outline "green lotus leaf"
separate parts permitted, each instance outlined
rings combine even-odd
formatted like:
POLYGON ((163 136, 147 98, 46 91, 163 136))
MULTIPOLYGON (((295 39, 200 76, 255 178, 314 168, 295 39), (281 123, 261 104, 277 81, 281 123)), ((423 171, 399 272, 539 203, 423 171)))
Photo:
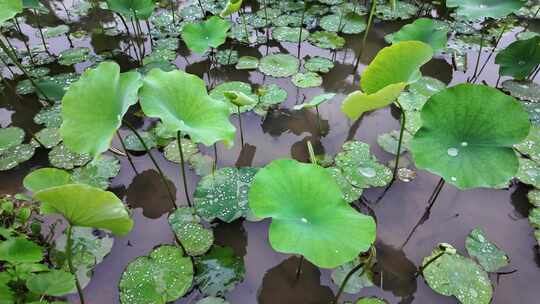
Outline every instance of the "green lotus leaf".
POLYGON ((431 254, 423 259, 423 275, 428 285, 437 293, 447 296, 455 296, 462 304, 487 304, 491 302, 493 292, 491 283, 487 274, 482 268, 471 259, 461 256, 451 245, 445 244, 440 244, 431 254))
POLYGON ((475 258, 482 267, 488 272, 495 272, 509 264, 509 257, 493 243, 488 240, 482 229, 476 228, 467 236, 466 243, 466 249, 470 256, 475 258))
POLYGON ((183 40, 185 41, 189 49, 199 54, 202 54, 212 47, 216 48, 223 44, 227 37, 227 33, 231 26, 230 21, 221 19, 217 16, 213 16, 207 20, 199 23, 189 23, 183 26, 181 35, 183 40))
POLYGON ((322 104, 323 103, 327 102, 336 96, 336 94, 334 93, 324 93, 326 94, 321 94, 316 96, 309 101, 305 103, 298 105, 296 105, 292 108, 295 110, 299 110, 306 109, 315 108, 322 104))
POLYGON ((210 146, 218 141, 223 140, 228 148, 233 145, 235 134, 235 127, 228 121, 229 111, 229 106, 223 102, 211 98, 206 91, 205 83, 198 77, 180 70, 165 72, 155 68, 145 77, 143 86, 140 93, 141 105, 144 113, 150 117, 160 118, 165 129, 175 133, 179 131, 190 136, 194 142, 210 146))
POLYGON ((220 12, 220 17, 225 18, 223 17, 227 17, 232 14, 239 11, 242 5, 243 1, 244 0, 228 0, 226 4, 224 9, 220 12))
POLYGON ((363 192, 363 188, 356 187, 351 184, 344 175, 340 169, 333 167, 328 168, 330 173, 334 178, 340 189, 342 193, 342 197, 346 202, 351 203, 359 199, 363 192))
POLYGON ((540 86, 532 81, 525 81, 507 80, 502 83, 502 89, 504 90, 514 97, 521 100, 535 102, 540 104, 540 86))
MULTIPOLYGON (((178 148, 178 141, 173 139, 164 149, 164 155, 167 160, 180 164, 181 162, 180 152, 178 148)), ((181 144, 182 146, 182 150, 184 158, 188 160, 194 155, 199 152, 196 144, 194 144, 191 140, 187 139, 183 139, 181 144)))
POLYGON ((363 298, 356 300, 358 301, 354 303, 356 304, 388 304, 388 302, 382 299, 377 298, 373 297, 369 298, 363 298))
POLYGON ((375 259, 371 259, 371 261, 369 257, 359 257, 359 258, 340 266, 333 270, 331 276, 332 280, 336 286, 341 286, 344 280, 350 271, 361 263, 365 264, 359 269, 351 276, 349 278, 343 289, 344 292, 352 294, 356 294, 360 292, 364 287, 369 287, 374 286, 374 274, 372 270, 375 263, 375 259))
POLYGON ((522 80, 526 78, 540 62, 540 35, 526 40, 519 40, 512 43, 505 49, 499 52, 495 58, 495 63, 500 65, 499 73, 502 75, 511 76, 519 80, 522 80))
POLYGON ((35 199, 42 203, 41 209, 44 214, 58 213, 64 216, 69 223, 74 226, 89 227, 108 230, 115 234, 122 236, 126 235, 133 228, 133 223, 126 208, 121 200, 112 193, 93 187, 81 184, 72 184, 45 189, 34 194, 35 199))
POLYGON ((534 161, 524 158, 519 158, 519 169, 516 174, 516 178, 523 183, 534 186, 536 188, 540 188, 540 164, 534 161))
POLYGON ((207 297, 205 298, 200 300, 195 304, 228 304, 230 303, 221 298, 211 297, 207 297))
POLYGON ((23 4, 21 0, 1 0, 0 3, 0 25, 1 25, 6 21, 12 18, 19 13, 23 12, 23 4))
POLYGON ((58 57, 58 63, 62 65, 69 66, 86 61, 90 58, 90 54, 91 50, 89 48, 85 47, 75 47, 77 48, 73 48, 67 49, 61 52, 58 57))
POLYGON ((312 72, 328 73, 334 66, 334 63, 329 59, 322 57, 315 56, 308 59, 304 64, 304 68, 309 71, 312 72))
POLYGON ((426 169, 442 177, 462 190, 477 187, 495 187, 509 181, 518 171, 518 160, 512 148, 514 144, 520 143, 528 135, 530 123, 527 114, 515 99, 495 89, 483 85, 462 84, 442 91, 432 96, 424 106, 421 113, 422 121, 422 128, 416 132, 410 146, 417 167, 426 169))
POLYGON ((308 38, 309 42, 314 45, 320 48, 327 49, 338 49, 342 48, 345 44, 345 39, 334 32, 321 31, 317 31, 311 34, 308 38))
POLYGON ((104 190, 108 188, 110 183, 110 179, 114 178, 120 171, 120 164, 119 160, 113 157, 109 156, 100 156, 85 166, 79 168, 75 168, 72 175, 72 179, 74 183, 86 184, 94 187, 99 188, 104 190))
POLYGON ((12 147, 0 153, 0 171, 3 171, 11 169, 15 167, 19 164, 31 159, 35 152, 35 147, 29 144, 21 144, 12 147))
MULTIPOLYGON (((394 130, 387 133, 380 134, 377 138, 377 142, 380 147, 385 151, 392 154, 396 155, 398 153, 398 149, 400 132, 398 130, 394 130)), ((412 136, 406 129, 403 133, 402 146, 401 144, 400 154, 402 154, 408 150, 410 140, 412 139, 412 136)))
MULTIPOLYGON (((237 92, 242 93, 248 97, 248 98, 256 100, 257 96, 252 93, 252 89, 250 84, 244 82, 238 81, 232 81, 220 84, 213 89, 209 94, 211 98, 222 101, 227 104, 231 113, 237 113, 238 110, 236 106, 231 104, 228 99, 225 95, 225 92, 229 91, 233 91, 237 92)), ((255 106, 252 104, 248 104, 250 105, 240 106, 240 112, 242 113, 251 110, 255 106)))
POLYGON ((49 107, 44 107, 35 115, 33 120, 37 124, 41 124, 48 128, 59 128, 62 122, 61 109, 60 105, 54 105, 49 107))
POLYGON ((197 275, 195 277, 195 282, 203 294, 214 296, 222 296, 228 291, 232 290, 238 284, 244 280, 245 270, 245 266, 242 258, 235 256, 233 250, 228 247, 214 246, 207 254, 199 258, 195 262, 195 266, 197 275))
POLYGON ((238 61, 238 62, 235 67, 236 69, 241 70, 253 69, 257 69, 259 65, 259 59, 255 57, 251 56, 241 56, 238 61))
POLYGON ((24 187, 31 192, 36 193, 42 190, 49 189, 49 188, 71 184, 71 175, 66 171, 54 168, 41 168, 33 171, 24 178, 23 183, 24 187))
POLYGON ((407 2, 403 1, 395 1, 395 5, 393 5, 387 1, 387 3, 377 5, 376 12, 378 17, 383 20, 397 20, 399 19, 404 20, 409 19, 413 17, 417 14, 419 10, 419 6, 412 3, 407 2))
POLYGON ((334 268, 352 260, 361 252, 368 250, 375 239, 375 223, 373 218, 357 212, 344 201, 339 187, 329 171, 317 165, 303 164, 293 160, 281 159, 272 162, 256 174, 249 192, 249 206, 257 218, 272 218, 269 233, 270 244, 278 252, 300 254, 319 267, 326 268, 334 268))
MULTIPOLYGON (((439 80, 431 77, 426 76, 422 76, 420 79, 415 82, 409 84, 408 90, 410 93, 424 97, 426 101, 430 97, 436 93, 446 88, 446 84, 439 80)), ((420 110, 423 104, 416 109, 420 110)))
POLYGON ((259 69, 263 74, 275 77, 288 77, 298 72, 299 66, 300 65, 299 60, 295 57, 289 54, 272 54, 274 55, 269 55, 262 58, 259 63, 259 69))
POLYGON ((124 144, 125 142, 126 149, 133 151, 146 151, 147 148, 152 149, 158 146, 156 135, 151 132, 139 131, 139 134, 143 141, 146 145, 146 148, 143 145, 137 136, 133 133, 128 134, 124 139, 124 144))
POLYGON ((309 31, 303 28, 297 27, 277 27, 272 30, 272 37, 276 40, 282 42, 287 42, 296 43, 305 41, 309 35, 309 31))
POLYGON ((241 92, 237 91, 226 91, 222 94, 227 98, 229 102, 239 108, 239 107, 246 106, 254 105, 258 102, 255 99, 241 92))
POLYGON ((194 212, 194 208, 179 208, 170 215, 168 220, 171 227, 188 255, 193 256, 201 255, 208 251, 214 242, 214 238, 212 230, 204 228, 200 223, 200 219, 194 212))
POLYGON ((305 73, 299 73, 295 74, 292 78, 292 81, 294 85, 300 88, 306 88, 317 87, 321 85, 323 81, 322 77, 317 74, 318 73, 312 72, 307 72, 305 73))
POLYGON ((239 58, 239 54, 238 51, 230 49, 227 49, 223 50, 219 50, 216 55, 216 59, 218 63, 225 66, 234 65, 238 62, 239 58))
POLYGON ((58 145, 62 140, 60 133, 58 128, 45 128, 41 130, 34 134, 34 137, 30 143, 36 147, 38 147, 41 145, 48 149, 52 148, 58 145))
POLYGON ((51 165, 58 168, 67 169, 72 169, 78 166, 82 166, 89 162, 91 159, 90 155, 86 153, 78 153, 72 152, 63 142, 53 148, 49 153, 49 161, 51 165))
POLYGON ((70 29, 68 25, 62 24, 57 26, 51 27, 47 27, 42 30, 44 38, 52 38, 67 34, 68 34, 70 29))
POLYGON ((320 22, 320 26, 325 30, 331 32, 341 32, 347 34, 356 34, 360 33, 364 31, 366 27, 366 23, 364 17, 352 12, 347 13, 333 14, 321 18, 320 22))
POLYGON ((44 251, 42 247, 31 241, 23 237, 16 237, 0 242, 0 261, 5 261, 12 264, 29 263, 35 263, 40 262, 43 258, 44 251))
POLYGON ((347 141, 342 148, 342 152, 338 153, 335 158, 335 165, 341 172, 347 181, 353 186, 357 188, 382 187, 387 185, 392 179, 392 171, 387 167, 379 163, 376 157, 370 154, 370 146, 364 143, 355 141, 347 141))
POLYGON ((435 52, 446 48, 448 31, 443 29, 440 29, 432 19, 424 18, 419 18, 412 23, 404 26, 397 32, 392 34, 390 39, 392 43, 398 43, 404 41, 420 41, 430 45, 435 52))
POLYGON ((406 86, 407 84, 403 82, 391 84, 372 94, 366 94, 360 91, 355 91, 349 94, 342 104, 341 109, 347 116, 350 120, 355 120, 362 116, 366 112, 382 108, 387 106, 396 100, 406 86))
POLYGON ((21 144, 23 141, 25 136, 25 132, 21 128, 15 127, 10 127, 6 128, 0 128, 0 154, 8 149, 21 144))
POLYGON ((534 206, 538 208, 540 208, 540 190, 531 190, 527 195, 529 202, 530 203, 534 206))
POLYGON ((134 17, 144 20, 148 19, 154 11, 155 7, 155 1, 151 0, 107 0, 108 8, 113 11, 122 15, 128 19, 134 17))
POLYGON ((288 95, 286 91, 277 85, 275 84, 271 84, 260 87, 259 88, 257 93, 260 97, 259 103, 255 106, 254 111, 257 114, 263 117, 265 117, 269 109, 273 106, 279 104, 287 99, 288 95))
POLYGON ((119 283, 120 297, 120 302, 124 304, 146 304, 150 303, 163 304, 174 301, 186 294, 192 285, 193 277, 193 265, 189 257, 183 256, 181 249, 176 246, 161 246, 151 252, 149 256, 142 256, 137 258, 129 264, 124 271, 119 283))
POLYGON ((396 85, 400 83, 409 84, 419 79, 421 75, 419 70, 421 66, 430 61, 433 55, 433 49, 428 45, 422 42, 416 41, 404 41, 382 49, 364 71, 361 76, 361 87, 365 93, 372 94, 377 92, 390 85, 396 85))
POLYGON ((536 126, 532 126, 530 130, 529 134, 526 139, 522 142, 513 147, 522 154, 527 155, 531 159, 536 162, 540 162, 540 128, 536 126))
POLYGON ((111 141, 117 130, 121 125, 122 119, 129 107, 137 102, 137 92, 142 85, 141 74, 134 72, 120 73, 120 68, 118 64, 111 62, 103 62, 93 69, 88 69, 77 82, 71 84, 62 101, 62 115, 63 121, 60 131, 66 145, 74 152, 81 153, 88 153, 94 158, 109 149, 111 141))
POLYGON ((245 217, 250 215, 248 204, 248 191, 252 181, 258 169, 247 167, 242 168, 222 168, 202 178, 198 184, 194 194, 195 207, 197 214, 207 221, 211 221, 217 218, 225 222, 229 223, 241 217, 245 217))
POLYGON ((446 6, 450 8, 456 8, 458 15, 471 19, 478 19, 491 17, 496 19, 504 17, 518 10, 523 6, 525 2, 520 0, 492 0, 488 1, 484 0, 446 0, 446 6))
POLYGON ((27 281, 26 285, 31 292, 41 295, 58 296, 62 296, 72 292, 76 289, 75 284, 75 277, 71 273, 61 270, 52 269, 52 270, 31 275, 27 281))

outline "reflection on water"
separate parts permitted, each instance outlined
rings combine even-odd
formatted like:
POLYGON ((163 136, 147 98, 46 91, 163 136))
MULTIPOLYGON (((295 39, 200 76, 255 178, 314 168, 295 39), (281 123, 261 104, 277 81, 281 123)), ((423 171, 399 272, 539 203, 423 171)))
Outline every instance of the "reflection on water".
MULTIPOLYGON (((163 183, 158 172, 154 170, 147 170, 135 176, 135 177, 127 189, 126 200, 129 206, 134 209, 137 208, 142 208, 144 216, 153 219, 159 218, 164 214, 173 210, 174 206, 168 195, 167 189, 163 183)), ((175 193, 176 189, 174 183, 168 180, 167 183, 172 192, 175 193)))

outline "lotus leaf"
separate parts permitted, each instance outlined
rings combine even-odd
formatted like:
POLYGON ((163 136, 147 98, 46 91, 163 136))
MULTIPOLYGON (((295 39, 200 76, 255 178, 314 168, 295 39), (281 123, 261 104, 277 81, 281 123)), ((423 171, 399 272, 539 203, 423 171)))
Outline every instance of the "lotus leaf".
POLYGON ((194 142, 209 146, 222 139, 228 147, 233 145, 235 133, 235 127, 228 121, 229 111, 229 106, 221 101, 213 99, 207 93, 204 81, 198 77, 179 70, 165 72, 155 68, 145 78, 140 94, 142 108, 146 116, 160 118, 165 129, 175 133, 179 131, 190 136, 194 142))
POLYGON ((52 270, 31 275, 27 281, 26 285, 31 292, 41 295, 58 296, 62 296, 69 293, 73 292, 75 289, 75 280, 74 276, 70 273, 62 270, 58 270, 52 269, 52 270))
POLYGON ((536 188, 540 188, 540 165, 534 161, 524 158, 519 158, 519 169, 516 174, 516 178, 522 182, 526 184, 534 186, 536 188))
POLYGON ((100 156, 85 166, 80 168, 75 168, 73 172, 72 178, 73 182, 77 183, 86 184, 98 188, 105 190, 109 187, 110 182, 109 180, 117 176, 120 171, 120 162, 116 158, 109 156, 100 156))
POLYGON ((23 141, 25 136, 25 132, 20 128, 16 127, 10 127, 6 128, 0 128, 0 154, 8 149, 21 144, 23 141))
POLYGON ((224 95, 228 100, 229 102, 238 108, 238 112, 240 107, 245 106, 255 105, 257 103, 254 98, 251 97, 241 92, 235 91, 226 91, 225 90, 224 95))
POLYGON ((35 152, 34 146, 27 144, 21 144, 12 147, 6 150, 0 154, 0 171, 8 170, 14 168, 19 164, 31 159, 35 152))
POLYGON ((152 251, 149 256, 143 256, 139 257, 130 263, 126 268, 119 282, 120 298, 120 302, 124 304, 145 304, 149 303, 162 304, 174 301, 183 296, 190 289, 193 278, 193 265, 189 257, 183 256, 181 249, 174 246, 161 246, 152 251))
POLYGON ((308 59, 304 64, 304 68, 309 71, 312 72, 328 73, 334 66, 334 63, 329 59, 322 57, 315 56, 308 59))
POLYGON ((526 40, 519 40, 512 43, 505 49, 498 53, 495 59, 495 63, 500 65, 499 73, 502 75, 511 76, 519 80, 525 79, 534 69, 540 62, 540 35, 526 40))
POLYGON ((12 18, 17 14, 22 12, 23 10, 23 4, 21 0, 1 0, 0 3, 0 25, 1 25, 6 21, 12 18))
POLYGON ((346 114, 349 119, 355 120, 362 116, 365 112, 382 108, 390 104, 396 100, 406 86, 406 83, 400 82, 401 83, 391 84, 372 94, 366 94, 360 91, 355 91, 347 96, 347 97, 343 102, 341 107, 342 111, 346 114))
POLYGON ((431 255, 423 259, 423 275, 428 285, 435 291, 440 294, 447 296, 455 296, 462 304, 487 304, 491 302, 493 292, 491 283, 487 274, 481 267, 472 260, 462 256, 451 246, 447 244, 441 244, 435 248, 431 255))
MULTIPOLYGON (((400 132, 397 130, 393 130, 392 132, 380 134, 377 138, 377 142, 382 149, 389 153, 396 155, 398 152, 398 148, 400 132)), ((408 150, 409 143, 412 137, 412 136, 406 129, 403 133, 402 144, 400 151, 400 155, 408 150)))
POLYGON ((446 0, 446 6, 450 8, 456 8, 458 15, 471 19, 492 18, 499 19, 519 10, 523 6, 524 2, 520 0, 492 0, 488 1, 484 0, 446 0))
POLYGON ((303 28, 297 27, 277 27, 272 30, 272 37, 276 40, 282 42, 287 42, 296 43, 305 41, 309 35, 309 31, 303 28))
POLYGON ((71 183, 71 175, 66 171, 54 168, 41 168, 33 171, 24 178, 23 183, 24 187, 30 191, 34 193, 54 187, 66 185, 71 183))
POLYGON ((347 13, 333 14, 323 17, 320 21, 320 26, 325 30, 331 32, 341 32, 347 34, 357 34, 362 32, 366 27, 366 23, 363 17, 353 12, 347 13))
POLYGON ((214 296, 222 296, 228 291, 232 290, 235 286, 244 280, 245 270, 245 266, 242 258, 235 256, 233 250, 228 247, 214 246, 207 254, 199 258, 195 262, 195 266, 197 275, 195 277, 195 282, 203 294, 214 296))
POLYGON ((170 215, 168 220, 171 227, 188 255, 193 256, 201 255, 208 251, 208 249, 213 245, 214 238, 212 230, 204 228, 200 223, 200 219, 194 212, 194 208, 179 208, 170 215))
POLYGON ((287 77, 291 76, 297 72, 300 64, 298 59, 292 55, 286 54, 272 54, 274 55, 269 55, 262 58, 259 63, 259 69, 263 74, 275 77, 287 77))
POLYGON ((90 57, 90 49, 86 47, 78 47, 76 48, 66 49, 59 54, 58 61, 61 65, 70 66, 88 60, 90 57))
POLYGON ((113 193, 85 185, 79 184, 71 184, 62 186, 45 189, 34 194, 35 199, 42 203, 41 210, 44 214, 59 213, 63 215, 70 224, 74 226, 89 227, 108 230, 115 234, 122 236, 126 235, 134 225, 122 201, 116 197, 113 193))
POLYGON ((220 17, 224 18, 234 13, 239 11, 241 7, 243 0, 228 0, 225 7, 220 13, 220 17))
POLYGON ((507 80, 502 83, 502 89, 508 92, 512 96, 521 100, 529 101, 533 102, 540 103, 540 85, 537 84, 531 81, 525 81, 507 80))
POLYGON ((61 109, 60 105, 56 105, 49 107, 43 107, 34 117, 34 122, 37 124, 42 124, 49 128, 58 128, 61 126, 62 122, 61 109))
POLYGON ((236 69, 240 70, 253 69, 257 69, 259 65, 259 59, 255 57, 249 56, 243 56, 239 58, 238 62, 235 67, 236 69))
POLYGON ((238 62, 239 58, 239 56, 238 51, 230 49, 225 49, 227 50, 221 50, 217 52, 216 57, 218 63, 225 66, 234 65, 238 62))
POLYGON ((336 94, 334 93, 325 93, 327 94, 323 94, 313 97, 310 101, 293 107, 294 110, 308 109, 317 107, 323 103, 324 103, 330 100, 336 96, 336 94))
POLYGON ((185 25, 182 30, 182 38, 186 43, 189 49, 199 54, 203 54, 205 52, 211 47, 217 48, 225 42, 229 30, 231 26, 230 22, 222 19, 217 16, 213 16, 207 20, 199 23, 189 23, 185 25))
POLYGON ((482 267, 488 272, 495 272, 509 264, 509 257, 493 243, 488 240, 484 232, 480 229, 476 228, 469 234, 466 240, 466 249, 470 256, 475 258, 482 267))
POLYGON ((49 160, 50 164, 57 168, 68 169, 72 169, 78 166, 82 166, 89 162, 91 159, 90 155, 86 153, 80 153, 82 154, 72 152, 63 142, 53 148, 49 153, 49 160))
MULTIPOLYGON (((234 81, 230 82, 226 82, 219 85, 214 88, 209 94, 211 98, 222 101, 229 106, 230 113, 237 113, 238 110, 236 106, 230 104, 229 100, 224 93, 228 91, 233 91, 245 94, 247 96, 252 99, 257 99, 256 95, 252 93, 251 85, 247 83, 238 81, 234 81)), ((240 112, 245 112, 253 109, 254 105, 250 104, 251 105, 240 106, 240 112)))
POLYGON ((414 136, 410 146, 417 167, 426 169, 441 176, 447 181, 462 189, 481 187, 494 187, 509 181, 518 171, 518 160, 513 151, 512 146, 522 141, 528 134, 530 125, 526 113, 521 106, 513 97, 506 95, 495 89, 483 85, 461 84, 442 91, 432 96, 424 106, 421 113, 422 117, 422 127, 414 136))
POLYGON ((422 42, 416 41, 404 41, 385 48, 380 51, 366 69, 363 71, 361 79, 361 86, 364 92, 368 94, 373 94, 381 90, 390 85, 397 85, 401 83, 409 84, 418 80, 421 76, 419 69, 433 57, 433 49, 428 45, 422 42))
POLYGON ((317 31, 311 34, 308 38, 309 42, 314 45, 320 48, 327 49, 338 49, 342 48, 345 44, 345 39, 341 37, 334 32, 321 31, 317 31))
POLYGON ((67 34, 67 32, 68 34, 70 29, 68 25, 63 24, 53 27, 49 27, 45 28, 42 30, 44 38, 52 38, 67 34))
POLYGON ((343 291, 347 293, 353 294, 357 294, 365 287, 369 287, 374 286, 373 282, 374 276, 372 269, 375 263, 375 258, 370 261, 369 257, 360 257, 352 261, 340 266, 333 270, 331 276, 332 280, 336 286, 341 286, 345 278, 352 269, 357 266, 361 263, 366 263, 351 276, 345 285, 343 291))
POLYGON ((156 135, 150 132, 140 131, 139 130, 139 134, 146 146, 145 148, 139 139, 135 134, 131 133, 124 138, 124 142, 127 149, 133 151, 146 151, 146 147, 147 148, 150 149, 154 148, 158 145, 156 135))
MULTIPOLYGON (((167 160, 180 164, 181 163, 181 159, 177 140, 172 140, 164 149, 164 155, 167 160)), ((191 140, 187 139, 183 139, 181 144, 182 146, 182 150, 185 160, 189 160, 192 156, 198 153, 197 145, 192 142, 191 140)))
POLYGON ((108 8, 113 11, 122 15, 127 18, 135 17, 139 19, 145 20, 149 18, 152 14, 155 8, 155 2, 152 0, 107 0, 108 8))
POLYGON ((340 189, 342 193, 342 197, 346 202, 351 203, 359 199, 363 192, 363 188, 356 187, 351 184, 345 177, 340 169, 333 167, 328 168, 330 173, 334 178, 340 189))
POLYGON ((395 8, 391 3, 381 5, 377 5, 376 13, 379 18, 383 20, 395 20, 400 19, 404 20, 413 17, 418 13, 419 7, 415 4, 403 1, 395 1, 395 8))
POLYGON ((23 237, 16 237, 0 242, 0 261, 5 261, 14 264, 29 263, 40 262, 43 258, 43 248, 31 241, 23 237))
POLYGON ((225 222, 229 223, 241 217, 245 217, 250 215, 248 204, 248 191, 250 188, 252 180, 257 171, 255 168, 243 167, 245 168, 224 168, 217 170, 212 174, 203 177, 197 186, 194 196, 195 206, 197 214, 207 221, 211 221, 217 218, 225 222))
POLYGON ((404 41, 420 41, 430 45, 435 52, 446 48, 448 31, 443 29, 440 29, 432 19, 424 18, 419 18, 412 23, 404 26, 397 32, 391 35, 390 39, 392 43, 398 43, 404 41))
POLYGON ((540 128, 536 126, 531 127, 529 134, 525 140, 519 144, 515 145, 514 148, 521 153, 528 156, 528 157, 536 162, 540 162, 540 128))
POLYGON ((142 85, 141 74, 134 72, 120 73, 120 67, 114 62, 102 62, 97 68, 87 70, 76 83, 71 84, 62 101, 62 115, 63 121, 60 131, 66 145, 74 152, 81 153, 88 153, 94 158, 103 152, 108 150, 113 137, 122 123, 122 119, 129 107, 137 102, 137 92, 142 85))
POLYGON ((315 265, 325 268, 334 268, 352 260, 360 253, 369 249, 375 238, 375 223, 373 218, 357 212, 343 200, 340 188, 327 170, 317 165, 303 164, 293 160, 281 159, 272 162, 256 174, 249 193, 249 205, 255 216, 259 218, 272 217, 269 234, 269 239, 273 248, 279 252, 301 254, 315 265))
POLYGON ((34 134, 34 137, 31 142, 35 147, 40 147, 38 146, 43 145, 44 147, 49 149, 54 147, 59 144, 62 140, 60 133, 58 128, 45 128, 34 134))
POLYGON ((321 85, 323 81, 322 77, 317 74, 318 73, 311 72, 307 72, 305 73, 298 73, 296 74, 292 77, 292 81, 294 85, 300 88, 306 88, 317 87, 321 85))

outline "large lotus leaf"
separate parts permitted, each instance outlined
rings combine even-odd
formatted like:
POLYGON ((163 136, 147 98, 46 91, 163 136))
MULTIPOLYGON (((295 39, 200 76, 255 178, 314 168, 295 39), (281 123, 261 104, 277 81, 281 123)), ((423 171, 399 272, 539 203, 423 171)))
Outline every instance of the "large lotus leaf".
POLYGON ((426 169, 442 177, 447 181, 462 189, 481 187, 495 187, 507 182, 517 173, 519 162, 511 146, 524 140, 529 131, 530 124, 527 114, 515 99, 495 89, 482 85, 463 84, 444 90, 432 96, 424 106, 421 113, 422 121, 422 128, 415 133, 410 146, 417 167, 426 169))
POLYGON ((26 285, 31 292, 41 295, 58 296, 62 296, 69 293, 73 292, 75 289, 75 277, 71 273, 61 270, 52 269, 52 270, 31 275, 27 281, 26 285))
POLYGON ((298 59, 292 55, 286 54, 274 54, 263 57, 260 61, 259 65, 259 69, 263 74, 275 77, 287 77, 291 76, 297 72, 300 64, 298 59))
POLYGON ((35 194, 39 191, 54 187, 66 185, 71 183, 71 175, 66 171, 60 169, 52 168, 41 168, 33 171, 24 178, 23 183, 24 187, 35 194))
POLYGON ((21 0, 0 0, 0 25, 1 25, 6 21, 12 18, 17 14, 23 11, 23 4, 21 0))
POLYGON ((128 212, 123 203, 115 194, 96 188, 80 184, 71 184, 47 189, 37 192, 34 196, 36 200, 42 202, 41 210, 44 214, 57 213, 62 214, 73 226, 90 227, 108 230, 115 234, 122 236, 127 234, 133 226, 133 222, 130 217, 128 212))
POLYGON ((355 120, 362 116, 365 112, 385 107, 395 101, 399 96, 407 84, 403 82, 400 83, 390 84, 379 91, 372 94, 366 94, 360 91, 355 91, 348 95, 342 104, 341 109, 347 116, 350 120, 355 120))
POLYGON ((498 53, 495 59, 495 63, 500 65, 500 69, 499 73, 502 75, 511 76, 517 79, 521 80, 525 79, 540 62, 540 35, 526 40, 519 40, 512 43, 505 49, 498 53))
POLYGON ((188 255, 193 256, 204 254, 213 245, 214 237, 212 230, 204 228, 200 223, 200 219, 194 212, 193 208, 179 208, 170 215, 168 220, 171 227, 188 255))
POLYGON ((424 18, 419 18, 412 23, 404 26, 397 32, 391 35, 390 39, 392 43, 398 43, 404 41, 421 41, 431 46, 434 51, 440 50, 446 47, 448 31, 437 26, 432 19, 424 18))
POLYGON ((40 246, 33 242, 23 237, 16 237, 0 242, 0 261, 4 261, 8 262, 12 264, 27 263, 40 262, 43 258, 43 250, 40 246))
POLYGON ((490 303, 492 296, 492 285, 486 272, 477 264, 472 260, 458 254, 454 248, 447 244, 441 244, 428 256, 423 259, 423 275, 428 285, 435 291, 440 294, 447 296, 455 296, 462 304, 486 304, 490 303))
POLYGON ((248 198, 248 192, 253 178, 258 169, 247 167, 241 168, 222 168, 202 178, 198 185, 194 194, 195 206, 198 215, 199 215, 207 221, 211 221, 217 218, 225 222, 231 222, 241 217, 245 217, 249 215, 248 198))
POLYGON ((222 19, 217 16, 214 16, 203 22, 197 23, 189 23, 183 26, 181 37, 186 43, 189 49, 199 54, 203 53, 211 47, 217 48, 224 43, 227 37, 227 33, 231 26, 230 22, 222 19))
POLYGON ((421 75, 419 70, 421 66, 430 61, 433 55, 433 49, 428 45, 419 41, 404 41, 385 48, 380 51, 369 65, 363 72, 361 76, 361 87, 365 93, 370 94, 375 93, 389 85, 401 83, 410 83, 419 79, 421 75))
POLYGON ((229 111, 229 106, 223 102, 209 97, 203 80, 196 76, 180 70, 165 72, 155 68, 145 77, 143 86, 140 93, 142 109, 147 116, 161 118, 165 130, 175 133, 179 131, 189 135, 194 142, 209 146, 222 139, 227 146, 232 146, 235 135, 235 127, 228 121, 229 111))
POLYGON ((149 256, 143 256, 139 257, 130 263, 126 268, 119 283, 120 297, 120 302, 124 304, 146 304, 150 303, 159 304, 163 304, 174 301, 181 297, 190 289, 193 279, 193 265, 189 257, 184 257, 180 247, 168 246, 161 246, 151 252, 149 256))
POLYGON ((25 131, 20 128, 16 127, 9 127, 7 128, 0 128, 0 154, 8 149, 18 145, 22 143, 24 139, 25 135, 25 131))
POLYGON ((446 0, 446 6, 450 8, 457 8, 457 14, 470 19, 478 19, 486 17, 497 18, 502 18, 518 10, 523 6, 525 2, 521 0, 446 0))
POLYGON ((479 264, 488 272, 494 272, 509 264, 509 257, 493 243, 488 240, 484 232, 480 229, 476 228, 467 236, 466 243, 466 249, 470 256, 476 258, 479 264))
POLYGON ((202 293, 206 295, 217 296, 222 296, 228 291, 232 290, 238 284, 244 280, 245 270, 245 266, 242 258, 235 256, 232 248, 226 247, 214 246, 207 254, 199 258, 195 262, 196 272, 195 281, 202 293))
POLYGON ((108 150, 113 137, 122 122, 122 118, 130 106, 137 102, 137 92, 142 85, 141 74, 134 72, 120 73, 120 68, 118 64, 111 62, 103 62, 93 69, 88 69, 77 82, 71 84, 62 101, 62 113, 63 121, 60 131, 66 145, 74 152, 87 153, 94 157, 108 150))
POLYGON ((300 254, 317 266, 325 268, 334 268, 352 260, 361 252, 368 250, 375 239, 375 223, 373 218, 357 212, 344 201, 339 187, 329 171, 317 165, 303 164, 293 160, 282 159, 274 161, 258 172, 253 181, 249 194, 249 204, 255 216, 259 218, 272 217, 269 233, 269 239, 273 248, 279 252, 300 254))
POLYGON ((148 19, 152 14, 155 8, 155 1, 151 0, 107 0, 108 7, 109 9, 122 15, 127 18, 136 17, 143 20, 148 19))

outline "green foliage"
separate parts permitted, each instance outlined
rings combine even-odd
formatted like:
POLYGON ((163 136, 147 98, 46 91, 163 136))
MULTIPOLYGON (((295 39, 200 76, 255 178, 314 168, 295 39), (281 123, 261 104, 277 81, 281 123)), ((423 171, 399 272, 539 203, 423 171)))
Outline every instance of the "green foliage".
POLYGON ((483 230, 479 228, 475 228, 467 237, 466 242, 466 249, 470 256, 475 258, 482 267, 488 272, 495 272, 509 264, 509 257, 493 243, 488 240, 483 230))
POLYGON ((480 19, 489 17, 498 19, 506 16, 520 9, 525 2, 521 0, 492 0, 488 1, 482 0, 446 0, 446 6, 450 8, 456 8, 457 14, 469 19, 480 19))
POLYGON ((217 16, 213 16, 207 20, 199 23, 189 23, 183 26, 182 33, 181 32, 182 38, 186 43, 189 49, 199 54, 202 54, 212 47, 217 48, 225 42, 228 32, 231 26, 230 22, 222 19, 217 16))
POLYGON ((171 227, 188 255, 195 256, 204 254, 213 244, 214 238, 212 230, 204 228, 200 222, 200 218, 195 214, 193 208, 179 208, 170 215, 168 220, 171 227))
POLYGON ((6 21, 12 18, 23 10, 23 4, 21 0, 1 0, 0 3, 0 25, 1 25, 6 21))
POLYGON ((260 59, 259 65, 259 69, 261 73, 271 76, 276 77, 287 77, 291 76, 297 72, 300 64, 298 59, 292 55, 286 54, 272 54, 264 57, 260 59))
POLYGON ((130 18, 135 17, 139 19, 144 20, 148 19, 152 14, 155 8, 155 2, 152 0, 107 0, 108 8, 113 11, 120 14, 129 19, 130 18))
POLYGON ((425 18, 415 19, 413 23, 403 26, 399 31, 390 35, 390 39, 392 43, 398 43, 404 41, 420 41, 430 45, 435 52, 439 51, 446 48, 447 40, 448 30, 439 28, 432 19, 425 18))
POLYGON ((222 296, 227 292, 233 289, 238 284, 244 280, 245 270, 245 266, 242 258, 235 256, 232 249, 228 247, 214 246, 207 254, 199 258, 195 262, 196 272, 195 281, 202 293, 206 295, 217 296, 222 296))
POLYGON ((505 49, 498 53, 495 59, 495 63, 500 65, 499 71, 500 75, 511 76, 519 80, 522 80, 526 78, 540 62, 540 37, 536 36, 526 40, 519 40, 512 43, 505 49))

